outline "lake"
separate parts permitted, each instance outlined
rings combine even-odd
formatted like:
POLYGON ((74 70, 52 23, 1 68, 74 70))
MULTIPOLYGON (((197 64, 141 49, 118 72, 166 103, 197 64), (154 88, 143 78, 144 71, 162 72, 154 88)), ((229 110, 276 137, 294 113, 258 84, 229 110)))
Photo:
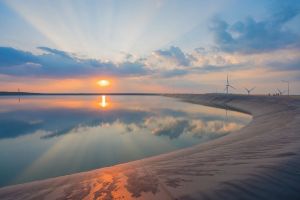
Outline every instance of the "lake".
POLYGON ((205 142, 226 135, 243 127, 251 121, 251 116, 242 113, 188 103, 172 98, 156 96, 25 96, 20 99, 16 97, 7 97, 1 96, 0 101, 0 186, 4 186, 75 173, 135 160, 172 151, 205 142))

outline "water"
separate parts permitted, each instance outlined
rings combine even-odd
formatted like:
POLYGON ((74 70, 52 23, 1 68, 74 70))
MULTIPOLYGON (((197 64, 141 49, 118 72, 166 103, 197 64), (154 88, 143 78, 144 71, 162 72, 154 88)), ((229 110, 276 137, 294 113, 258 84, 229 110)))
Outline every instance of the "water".
POLYGON ((180 149, 223 136, 242 127, 250 121, 251 117, 241 113, 187 103, 171 98, 155 96, 31 96, 20 99, 13 97, 0 97, 0 186, 3 186, 80 172, 134 160, 180 149))

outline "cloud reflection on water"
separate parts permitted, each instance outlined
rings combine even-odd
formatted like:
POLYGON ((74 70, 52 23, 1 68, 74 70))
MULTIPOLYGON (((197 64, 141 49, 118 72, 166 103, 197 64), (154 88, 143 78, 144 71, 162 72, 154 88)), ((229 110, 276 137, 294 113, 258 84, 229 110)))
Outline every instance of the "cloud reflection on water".
MULTIPOLYGON (((184 133, 190 133, 197 138, 207 134, 225 134, 243 127, 244 122, 232 118, 229 122, 225 123, 223 116, 201 113, 194 114, 180 110, 166 108, 143 110, 127 108, 106 110, 105 112, 100 112, 95 109, 73 108, 49 108, 45 107, 32 110, 26 109, 15 110, 12 108, 8 111, 0 113, 0 139, 13 138, 28 134, 32 134, 39 130, 50 133, 41 137, 45 139, 71 133, 79 127, 110 126, 120 124, 124 127, 124 132, 131 132, 133 126, 136 129, 149 129, 153 135, 160 136, 167 136, 171 139, 177 138, 184 133)), ((107 106, 106 97, 102 96, 102 100, 99 104, 107 106)))
POLYGON ((173 99, 161 97, 112 96, 108 99, 109 107, 102 108, 98 103, 101 97, 89 96, 76 96, 70 97, 62 96, 52 97, 26 97, 20 102, 6 98, 0 99, 0 126, 0 153, 1 164, 0 169, 0 186, 10 184, 58 176, 116 164, 168 152, 193 145, 222 136, 241 127, 250 121, 248 116, 230 111, 227 119, 224 110, 206 107, 177 101, 173 99))

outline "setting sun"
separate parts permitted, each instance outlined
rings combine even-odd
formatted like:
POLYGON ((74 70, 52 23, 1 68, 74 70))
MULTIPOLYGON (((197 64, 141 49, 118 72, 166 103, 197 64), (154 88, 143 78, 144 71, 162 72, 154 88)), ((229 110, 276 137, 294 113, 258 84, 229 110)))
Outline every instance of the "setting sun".
POLYGON ((107 80, 99 80, 97 83, 98 85, 102 87, 106 87, 110 85, 110 82, 107 80))

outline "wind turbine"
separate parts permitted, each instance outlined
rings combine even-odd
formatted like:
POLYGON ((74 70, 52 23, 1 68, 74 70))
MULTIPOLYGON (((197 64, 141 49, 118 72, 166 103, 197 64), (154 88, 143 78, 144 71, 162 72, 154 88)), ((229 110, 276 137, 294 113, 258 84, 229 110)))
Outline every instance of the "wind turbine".
POLYGON ((252 91, 256 88, 254 87, 250 89, 249 89, 245 87, 244 89, 247 91, 248 95, 250 95, 251 91, 252 91))
POLYGON ((225 90, 226 90, 226 94, 228 94, 229 88, 229 87, 233 89, 236 89, 234 87, 229 84, 228 73, 227 76, 227 80, 225 90))
POLYGON ((280 96, 281 95, 284 93, 284 92, 277 88, 277 90, 280 96))
POLYGON ((285 80, 283 80, 281 81, 287 83, 287 89, 288 87, 287 93, 288 91, 288 97, 290 92, 289 90, 291 90, 289 88, 290 82, 285 80))

